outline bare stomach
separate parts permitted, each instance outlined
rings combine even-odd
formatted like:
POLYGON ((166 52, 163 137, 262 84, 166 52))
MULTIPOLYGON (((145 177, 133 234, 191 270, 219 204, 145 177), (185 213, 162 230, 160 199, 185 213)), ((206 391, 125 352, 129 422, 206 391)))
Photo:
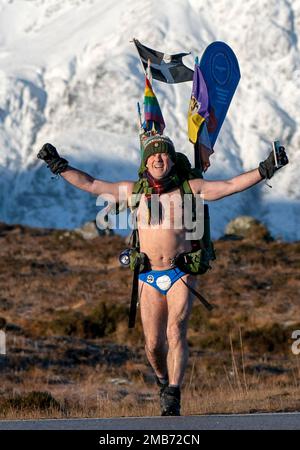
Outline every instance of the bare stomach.
POLYGON ((182 197, 178 188, 177 190, 167 194, 162 194, 159 198, 162 205, 162 211, 161 220, 154 225, 151 222, 149 225, 149 212, 144 195, 142 196, 139 207, 138 216, 140 247, 140 251, 146 254, 150 261, 151 266, 153 270, 162 270, 170 268, 172 264, 172 260, 180 253, 191 251, 191 241, 186 239, 189 234, 186 231, 183 221, 183 210, 182 197))
POLYGON ((151 266, 153 270, 162 270, 170 268, 174 257, 179 254, 191 250, 191 244, 189 240, 186 240, 186 230, 162 229, 139 229, 140 247, 140 251, 146 254, 150 261, 151 266))

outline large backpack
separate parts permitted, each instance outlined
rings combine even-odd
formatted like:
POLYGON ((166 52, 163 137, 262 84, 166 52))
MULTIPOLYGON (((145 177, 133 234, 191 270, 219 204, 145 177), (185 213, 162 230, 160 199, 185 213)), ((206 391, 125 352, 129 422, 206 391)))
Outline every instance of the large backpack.
MULTIPOLYGON (((206 273, 211 267, 209 262, 216 259, 214 247, 210 235, 210 224, 209 209, 207 203, 204 206, 204 230, 202 238, 196 241, 191 241, 192 251, 184 253, 175 258, 175 264, 178 268, 186 273, 196 275, 201 275, 206 273)), ((129 328, 133 327, 135 323, 136 310, 138 298, 138 277, 139 273, 147 269, 149 265, 147 255, 140 252, 140 246, 137 226, 134 226, 130 241, 131 246, 130 251, 130 269, 134 272, 130 311, 129 318, 129 328)), ((177 152, 177 164, 182 182, 179 187, 182 195, 187 194, 192 195, 192 209, 193 221, 196 221, 196 204, 195 197, 189 184, 189 180, 197 178, 203 178, 201 169, 192 168, 186 156, 177 152)), ((139 179, 135 184, 133 188, 130 205, 133 220, 135 223, 138 208, 142 194, 144 193, 144 181, 141 175, 139 179)), ((199 293, 189 286, 187 286, 201 301, 209 310, 213 308, 199 293)))

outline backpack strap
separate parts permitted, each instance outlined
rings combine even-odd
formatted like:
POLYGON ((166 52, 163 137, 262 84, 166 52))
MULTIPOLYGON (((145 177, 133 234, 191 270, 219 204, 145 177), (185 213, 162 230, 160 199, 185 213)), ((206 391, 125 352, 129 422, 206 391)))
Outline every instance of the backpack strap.
POLYGON ((129 314, 128 328, 134 328, 135 324, 137 307, 138 299, 138 285, 139 277, 140 265, 141 264, 137 263, 134 269, 133 280, 132 285, 131 300, 129 314))
POLYGON ((186 180, 188 179, 184 180, 182 184, 183 192, 186 194, 190 194, 194 195, 188 180, 186 180))
MULTIPOLYGON (((139 250, 139 237, 136 220, 137 212, 141 197, 142 193, 143 187, 141 180, 138 180, 133 187, 130 203, 130 205, 128 201, 128 206, 130 207, 133 218, 134 224, 132 232, 130 239, 130 244, 132 248, 139 250)), ((136 319, 137 306, 138 302, 138 280, 140 269, 140 262, 138 257, 134 270, 133 276, 130 307, 129 311, 128 328, 134 328, 136 319)))
MULTIPOLYGON (((181 194, 184 201, 184 194, 191 195, 192 197, 192 222, 195 223, 197 219, 196 200, 196 198, 192 190, 188 180, 184 180, 180 188, 181 194)), ((191 241, 192 248, 195 250, 201 247, 201 239, 199 240, 195 240, 191 241)))
POLYGON ((134 184, 130 199, 128 202, 128 207, 130 208, 132 216, 133 224, 133 229, 129 240, 131 247, 138 249, 139 247, 139 238, 137 226, 137 212, 140 201, 142 195, 143 187, 142 182, 143 181, 139 180, 134 184))
MULTIPOLYGON (((202 247, 205 246, 207 239, 210 241, 210 236, 209 229, 207 231, 207 214, 209 219, 208 205, 204 204, 204 233, 203 238, 198 241, 192 242, 192 246, 196 247, 197 245, 202 247)), ((182 184, 182 190, 184 194, 192 194, 192 209, 193 221, 197 220, 196 219, 196 207, 195 196, 192 190, 188 180, 184 180, 182 184)), ((209 303, 204 297, 191 286, 189 286, 181 277, 181 280, 186 286, 194 296, 196 296, 209 311, 210 311, 215 307, 209 303)), ((209 223, 208 226, 209 227, 209 223)))
POLYGON ((186 283, 182 278, 180 278, 181 280, 194 296, 197 297, 206 308, 206 309, 210 311, 215 307, 207 301, 204 297, 191 286, 186 283))
POLYGON ((196 220, 196 199, 194 194, 192 190, 188 180, 187 179, 183 181, 182 186, 182 190, 184 194, 187 194, 192 196, 192 221, 195 222, 196 220))
POLYGON ((128 202, 128 207, 132 210, 137 209, 139 205, 140 201, 143 191, 143 183, 141 179, 139 179, 139 180, 135 182, 133 188, 130 199, 128 202))
MULTIPOLYGON (((206 204, 204 204, 204 231, 202 239, 200 239, 200 246, 205 248, 209 251, 210 257, 211 260, 215 260, 216 258, 214 249, 210 234, 210 221, 209 206, 206 204)), ((193 193, 188 180, 185 180, 182 185, 183 192, 186 194, 192 194, 193 196, 193 202, 192 207, 193 221, 197 220, 196 219, 196 209, 195 196, 193 193)))

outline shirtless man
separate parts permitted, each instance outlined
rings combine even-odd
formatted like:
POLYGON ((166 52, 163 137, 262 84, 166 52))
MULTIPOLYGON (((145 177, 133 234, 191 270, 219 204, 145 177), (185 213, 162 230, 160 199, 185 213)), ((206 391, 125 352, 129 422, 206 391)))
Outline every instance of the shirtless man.
MULTIPOLYGON (((140 310, 145 339, 145 349, 147 357, 155 373, 157 382, 160 387, 161 409, 162 415, 180 415, 180 390, 188 360, 187 327, 193 303, 193 297, 186 285, 193 285, 195 277, 185 273, 171 264, 176 255, 191 250, 191 243, 186 239, 186 229, 173 229, 176 211, 171 214, 170 226, 166 227, 164 217, 158 225, 141 226, 142 220, 149 212, 145 195, 143 194, 139 205, 138 220, 140 251, 146 254, 150 263, 150 270, 139 274, 140 292, 140 310), (160 284, 159 280, 168 281, 160 284)), ((179 183, 174 182, 174 175, 178 169, 176 165, 177 155, 172 141, 164 135, 154 135, 145 140, 142 164, 145 170, 143 174, 148 186, 152 187, 154 193, 158 193, 161 200, 180 193, 179 183)), ((113 183, 98 179, 70 166, 66 160, 60 157, 55 148, 50 144, 44 144, 37 157, 45 161, 52 172, 60 175, 67 181, 78 188, 96 195, 112 194, 118 203, 120 186, 127 189, 129 201, 135 183, 128 181, 113 183)), ((266 178, 270 179, 278 168, 275 164, 273 153, 270 153, 267 159, 259 164, 258 168, 224 181, 209 181, 199 178, 188 181, 194 195, 200 194, 205 201, 213 201, 246 190, 266 178)), ((281 166, 287 164, 288 160, 282 146, 279 154, 281 166)), ((182 215, 182 210, 178 213, 182 215)))

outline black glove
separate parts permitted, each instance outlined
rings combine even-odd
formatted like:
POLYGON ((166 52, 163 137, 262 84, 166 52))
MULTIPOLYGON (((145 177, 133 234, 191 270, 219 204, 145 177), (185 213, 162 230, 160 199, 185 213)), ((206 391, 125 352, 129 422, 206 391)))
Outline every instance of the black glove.
POLYGON ((47 167, 56 175, 57 175, 66 170, 68 166, 68 161, 65 159, 60 157, 56 149, 53 145, 47 143, 42 146, 42 147, 40 151, 38 152, 37 157, 38 158, 43 160, 47 163, 47 167))
POLYGON ((287 156, 285 152, 285 147, 281 146, 277 155, 277 159, 278 167, 276 167, 275 162, 274 154, 273 151, 269 154, 268 158, 260 163, 258 169, 260 174, 262 178, 266 178, 270 179, 274 174, 274 173, 282 167, 288 164, 289 161, 287 156))

